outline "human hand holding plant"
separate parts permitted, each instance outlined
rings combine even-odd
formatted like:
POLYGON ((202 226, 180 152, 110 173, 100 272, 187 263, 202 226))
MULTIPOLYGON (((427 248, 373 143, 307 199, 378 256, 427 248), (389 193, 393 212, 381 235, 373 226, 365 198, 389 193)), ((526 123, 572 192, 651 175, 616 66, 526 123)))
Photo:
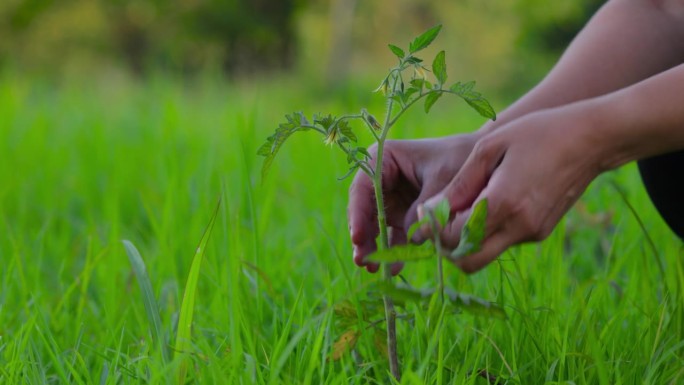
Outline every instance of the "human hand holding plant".
MULTIPOLYGON (((480 134, 475 133, 458 135, 442 138, 414 140, 394 140, 385 142, 383 168, 383 190, 388 224, 391 228, 389 241, 392 246, 406 243, 407 230, 418 220, 417 207, 428 199, 444 189, 457 173, 472 150, 480 134)), ((360 266, 364 266, 371 272, 375 272, 380 266, 376 263, 367 261, 366 257, 376 251, 376 239, 378 235, 377 209, 373 191, 373 180, 365 173, 359 172, 355 177, 349 191, 348 220, 354 255, 354 262, 360 266)), ((398 273, 403 264, 397 262, 392 269, 393 274, 398 273)), ((376 146, 371 146, 369 151, 373 157, 376 153, 376 146)))
MULTIPOLYGON (((449 201, 451 220, 441 232, 440 238, 446 248, 455 248, 460 242, 461 229, 471 214, 473 203, 484 199, 488 200, 488 214, 485 229, 485 238, 480 251, 456 261, 460 268, 469 273, 475 272, 488 264, 510 246, 524 242, 543 240, 548 236, 561 218, 577 200, 589 184, 602 170, 605 157, 596 132, 596 122, 579 103, 529 114, 505 125, 481 138, 458 173, 442 191, 426 201, 419 217, 445 199, 449 201)), ((430 228, 424 227, 416 239, 433 238, 430 228)))
MULTIPOLYGON (((258 154, 265 157, 262 172, 264 176, 282 145, 293 133, 301 131, 314 131, 323 135, 325 143, 339 148, 345 153, 350 167, 348 175, 360 170, 351 193, 355 191, 366 196, 356 200, 360 217, 349 216, 358 225, 351 225, 357 248, 356 263, 365 263, 366 256, 375 248, 376 237, 378 251, 371 256, 370 261, 386 263, 384 274, 385 285, 382 286, 387 336, 387 349, 390 371, 395 380, 401 378, 397 353, 395 296, 404 299, 423 301, 432 295, 395 287, 391 283, 391 262, 411 261, 435 255, 432 250, 390 249, 390 226, 394 228, 392 244, 403 243, 406 226, 412 222, 411 214, 420 200, 439 190, 463 161, 464 152, 457 151, 445 162, 413 161, 399 154, 403 152, 392 148, 402 148, 406 142, 387 142, 388 133, 408 108, 422 101, 426 114, 443 94, 451 94, 459 96, 482 116, 495 119, 496 115, 490 104, 474 88, 475 82, 446 84, 447 77, 444 51, 439 52, 432 62, 431 68, 434 76, 434 84, 426 79, 425 72, 429 71, 415 54, 430 45, 442 27, 438 25, 421 34, 410 43, 408 51, 390 44, 389 48, 397 56, 398 64, 385 76, 377 90, 383 93, 387 101, 387 109, 381 122, 363 108, 360 113, 343 115, 339 117, 315 115, 311 121, 301 112, 287 115, 286 119, 259 149, 258 154), (372 155, 365 147, 357 145, 357 137, 350 125, 353 121, 361 121, 376 140, 372 155), (413 178, 412 187, 399 187, 404 178, 413 178), (424 177, 444 182, 424 184, 424 177), (393 159, 383 162, 384 154, 393 159), (374 196, 375 210, 373 214, 372 203, 374 196), (388 210, 385 201, 385 193, 387 197, 388 210), (453 166, 444 168, 445 163, 453 166)), ((486 213, 486 201, 475 210, 477 221, 467 223, 464 228, 471 229, 474 236, 466 242, 467 248, 459 248, 451 257, 479 249, 486 213)), ((354 345, 361 331, 353 328, 346 331, 335 345, 333 357, 341 357, 340 352, 354 345)), ((441 204, 429 218, 433 229, 443 226, 448 218, 448 208, 441 204)), ((413 142, 406 146, 406 151, 413 151, 421 147, 426 160, 428 150, 425 143, 413 142)), ((451 302, 471 306, 471 298, 455 294, 450 296, 451 302)), ((441 258, 437 258, 442 304, 445 297, 441 258)), ((474 143, 465 136, 453 142, 468 149, 474 143)), ((435 232, 436 252, 441 253, 439 234, 435 232)), ((490 303, 481 301, 475 305, 488 309, 493 308, 490 303)), ((372 263, 367 265, 370 272, 378 269, 372 263)), ((493 309, 500 315, 500 309, 493 309)), ((370 326, 377 327, 377 321, 370 326)))

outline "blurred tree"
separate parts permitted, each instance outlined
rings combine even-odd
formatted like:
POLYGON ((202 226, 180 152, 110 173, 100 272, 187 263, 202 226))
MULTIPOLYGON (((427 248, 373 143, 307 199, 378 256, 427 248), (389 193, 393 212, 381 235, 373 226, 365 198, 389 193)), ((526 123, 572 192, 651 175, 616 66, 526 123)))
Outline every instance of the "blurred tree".
POLYGON ((192 71, 217 64, 229 72, 290 67, 294 62, 297 45, 295 34, 295 15, 307 0, 65 0, 58 2, 51 0, 3 0, 0 5, 0 58, 4 61, 31 63, 31 67, 47 70, 57 70, 72 59, 63 53, 80 50, 85 39, 100 47, 106 47, 107 53, 99 52, 98 57, 120 58, 133 72, 140 74, 148 67, 159 67, 192 71), (83 9, 88 9, 87 20, 74 20, 74 15, 84 16, 83 9), (52 36, 45 32, 47 20, 53 27, 52 36), (42 49, 22 49, 28 44, 42 49), (52 52, 53 57, 46 61, 46 52, 52 52), (77 30, 80 36, 65 32, 77 30), (78 27, 79 23, 86 24, 88 28, 78 27), (67 34, 71 37, 67 39, 58 38, 67 34), (95 20, 101 25, 92 25, 95 20), (45 43, 53 43, 51 48, 45 43))

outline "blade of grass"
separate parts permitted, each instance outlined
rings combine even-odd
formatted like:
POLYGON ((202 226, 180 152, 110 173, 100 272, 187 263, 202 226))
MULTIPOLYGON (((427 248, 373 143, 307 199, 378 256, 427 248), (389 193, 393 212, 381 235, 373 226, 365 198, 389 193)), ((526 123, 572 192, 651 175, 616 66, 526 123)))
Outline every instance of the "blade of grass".
POLYGON ((170 362, 167 348, 164 340, 159 308, 158 303, 154 294, 145 263, 136 247, 128 240, 122 240, 124 246, 135 275, 141 290, 145 308, 151 328, 151 332, 154 342, 158 346, 161 351, 164 362, 166 363, 170 362))
MULTIPOLYGON (((207 244, 220 208, 221 200, 219 200, 215 210, 204 232, 194 255, 185 288, 180 312, 175 345, 175 356, 178 356, 189 351, 191 346, 191 340, 192 324, 194 313, 194 306, 201 264, 207 244)), ((180 363, 178 377, 178 384, 184 384, 187 372, 187 361, 185 359, 180 363)))

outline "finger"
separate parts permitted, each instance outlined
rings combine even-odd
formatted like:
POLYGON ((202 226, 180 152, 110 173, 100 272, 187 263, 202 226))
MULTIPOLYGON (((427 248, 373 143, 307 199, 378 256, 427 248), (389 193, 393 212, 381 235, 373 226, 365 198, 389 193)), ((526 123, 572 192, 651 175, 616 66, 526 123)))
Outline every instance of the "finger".
POLYGON ((519 242, 518 238, 518 234, 510 231, 503 230, 495 233, 486 239, 485 240, 480 251, 468 256, 462 258, 455 262, 455 263, 460 269, 469 274, 475 273, 480 270, 504 252, 509 247, 519 242))
MULTIPOLYGON (((438 193, 443 188, 433 183, 424 186, 416 201, 415 199, 406 214, 404 221, 404 229, 409 229, 413 224, 419 220, 418 208, 428 199, 438 193)), ((422 231, 416 231, 411 240, 414 243, 422 243, 426 239, 422 231)))
POLYGON ((369 254, 375 251, 376 247, 375 240, 378 235, 378 230, 376 209, 373 186, 369 177, 364 172, 358 172, 350 186, 348 210, 348 219, 350 235, 353 247, 353 258, 355 263, 359 266, 365 266, 364 258, 369 254))
POLYGON ((452 180, 442 191, 426 201, 424 205, 427 208, 433 208, 444 199, 448 200, 450 206, 450 210, 452 215, 457 212, 469 207, 486 186, 489 179, 504 155, 505 151, 505 147, 503 143, 491 138, 493 136, 488 136, 479 141, 456 176, 452 180))

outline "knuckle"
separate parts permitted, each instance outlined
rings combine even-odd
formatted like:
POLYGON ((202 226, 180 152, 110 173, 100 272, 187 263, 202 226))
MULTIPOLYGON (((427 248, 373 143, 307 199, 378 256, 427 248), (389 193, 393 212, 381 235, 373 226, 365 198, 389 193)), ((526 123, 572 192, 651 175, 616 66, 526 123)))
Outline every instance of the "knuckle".
POLYGON ((473 274, 479 270, 478 266, 474 264, 467 261, 462 261, 464 262, 459 263, 458 267, 465 273, 471 275, 469 274, 473 274))
POLYGON ((497 145, 495 138, 492 136, 486 136, 478 141, 473 149, 474 156, 479 159, 484 159, 488 158, 496 151, 497 145))
POLYGON ((530 240, 535 241, 543 240, 546 236, 546 230, 542 226, 539 216, 530 210, 524 210, 519 213, 519 219, 521 227, 530 240))

